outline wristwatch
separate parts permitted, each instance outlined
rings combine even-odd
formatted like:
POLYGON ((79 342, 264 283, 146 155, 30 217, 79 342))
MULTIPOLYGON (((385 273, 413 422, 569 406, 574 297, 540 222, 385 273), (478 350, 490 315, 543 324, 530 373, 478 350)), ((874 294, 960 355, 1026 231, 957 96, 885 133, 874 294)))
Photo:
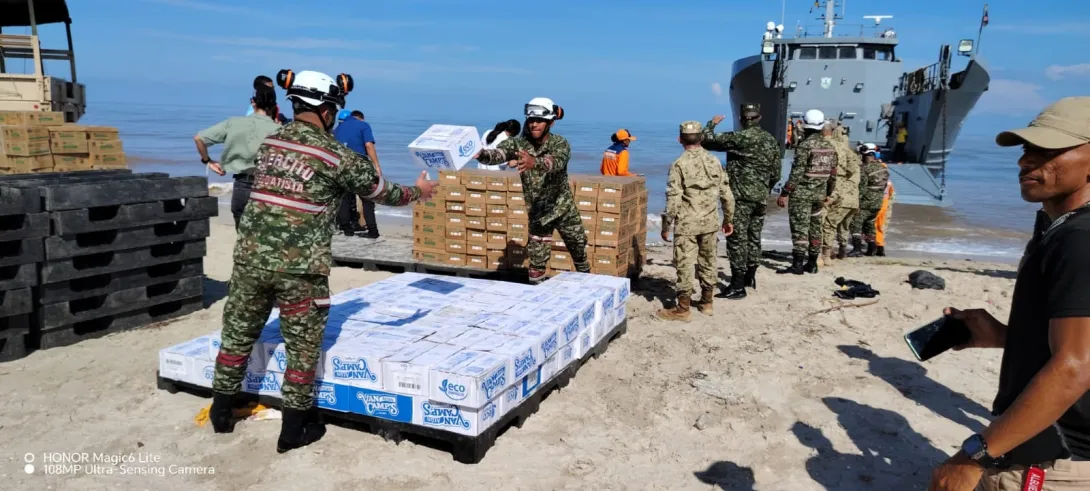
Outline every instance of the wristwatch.
POLYGON ((961 451, 971 459, 986 469, 993 469, 997 467, 999 463, 999 458, 993 457, 988 453, 987 444, 982 436, 978 434, 974 434, 965 440, 961 447, 961 451))
POLYGON ((213 161, 212 160, 211 158, 202 158, 201 160, 202 164, 204 164, 206 165, 213 161))

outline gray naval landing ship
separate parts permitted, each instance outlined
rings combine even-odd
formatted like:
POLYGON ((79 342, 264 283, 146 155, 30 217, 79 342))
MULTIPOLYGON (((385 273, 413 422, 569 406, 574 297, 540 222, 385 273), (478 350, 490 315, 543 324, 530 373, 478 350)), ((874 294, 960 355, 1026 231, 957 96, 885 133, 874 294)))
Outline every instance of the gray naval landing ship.
MULTIPOLYGON (((760 54, 734 61, 729 90, 736 128, 740 128, 738 108, 744 103, 760 103, 763 127, 777 138, 784 153, 783 181, 777 185, 777 192, 789 174, 792 157, 792 140, 799 137, 799 128, 793 127, 809 109, 819 109, 831 120, 841 122, 854 146, 863 143, 876 143, 890 169, 897 203, 939 206, 951 205, 945 189, 946 165, 964 120, 988 87, 990 78, 986 64, 978 57, 972 40, 960 40, 955 53, 968 58, 964 70, 951 73, 953 51, 949 45, 940 46, 938 62, 906 72, 897 53, 898 39, 894 30, 879 24, 892 16, 863 16, 874 21, 874 25, 837 28, 836 21, 844 18, 835 11, 840 2, 830 0, 814 6, 824 9, 820 33, 799 25, 795 38, 782 37, 783 27, 770 22, 763 38, 760 54), (898 146, 899 132, 905 141, 898 146)), ((980 27, 987 24, 987 6, 980 27)))

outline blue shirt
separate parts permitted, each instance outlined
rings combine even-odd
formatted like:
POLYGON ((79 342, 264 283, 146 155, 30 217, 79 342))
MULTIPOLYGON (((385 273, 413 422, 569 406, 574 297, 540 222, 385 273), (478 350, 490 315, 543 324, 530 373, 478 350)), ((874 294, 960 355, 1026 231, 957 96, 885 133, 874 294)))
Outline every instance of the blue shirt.
POLYGON ((339 124, 334 132, 335 138, 349 148, 360 154, 366 155, 365 143, 375 143, 371 127, 367 122, 359 120, 353 117, 349 117, 339 124))

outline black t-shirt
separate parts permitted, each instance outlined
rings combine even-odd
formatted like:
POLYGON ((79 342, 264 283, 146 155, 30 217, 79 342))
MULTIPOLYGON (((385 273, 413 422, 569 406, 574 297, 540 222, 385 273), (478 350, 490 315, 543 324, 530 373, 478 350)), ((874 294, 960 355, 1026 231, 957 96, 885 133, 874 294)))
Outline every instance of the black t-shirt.
MULTIPOLYGON (((998 415, 1008 409, 1033 378, 1052 356, 1049 341, 1049 320, 1057 318, 1090 317, 1090 208, 1084 207, 1043 235, 1038 234, 1029 245, 1016 281, 1002 361, 998 393, 992 410, 998 415)), ((1090 459, 1090 391, 1081 397, 1058 421, 1058 426, 1072 454, 1090 459)), ((1055 429, 1051 428, 1034 439, 1038 444, 1050 438, 1055 441, 1055 429)), ((1040 454, 1039 450, 1029 451, 1025 448, 1019 448, 1026 453, 1040 454)), ((1023 447, 1033 446, 1031 442, 1023 447)))

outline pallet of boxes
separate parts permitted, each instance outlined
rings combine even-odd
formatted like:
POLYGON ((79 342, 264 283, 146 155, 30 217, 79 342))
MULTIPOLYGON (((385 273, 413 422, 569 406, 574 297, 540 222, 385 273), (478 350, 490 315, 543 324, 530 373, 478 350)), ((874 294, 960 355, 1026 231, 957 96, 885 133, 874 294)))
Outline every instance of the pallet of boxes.
MULTIPOLYGON (((523 270, 528 268, 529 214, 522 190, 522 182, 517 172, 467 169, 459 171, 444 170, 439 173, 440 187, 433 200, 415 205, 413 216, 413 255, 416 262, 494 271, 523 270)), ((638 275, 646 253, 646 224, 647 192, 643 178, 608 177, 572 175, 571 183, 587 234, 587 254, 593 273, 614 276, 638 275)), ((574 266, 567 248, 559 234, 555 232, 548 273, 553 276, 564 271, 574 271, 574 266)))
POLYGON ((0 112, 0 145, 3 153, 0 157, 0 174, 16 174, 114 169, 126 169, 125 157, 117 128, 68 124, 64 122, 63 114, 58 112, 0 112))
POLYGON ((206 177, 172 177, 163 173, 136 173, 126 170, 89 170, 0 176, 0 276, 0 362, 18 358, 33 350, 53 348, 178 317, 203 308, 203 261, 209 229, 209 218, 218 214, 217 198, 209 196, 206 177))

